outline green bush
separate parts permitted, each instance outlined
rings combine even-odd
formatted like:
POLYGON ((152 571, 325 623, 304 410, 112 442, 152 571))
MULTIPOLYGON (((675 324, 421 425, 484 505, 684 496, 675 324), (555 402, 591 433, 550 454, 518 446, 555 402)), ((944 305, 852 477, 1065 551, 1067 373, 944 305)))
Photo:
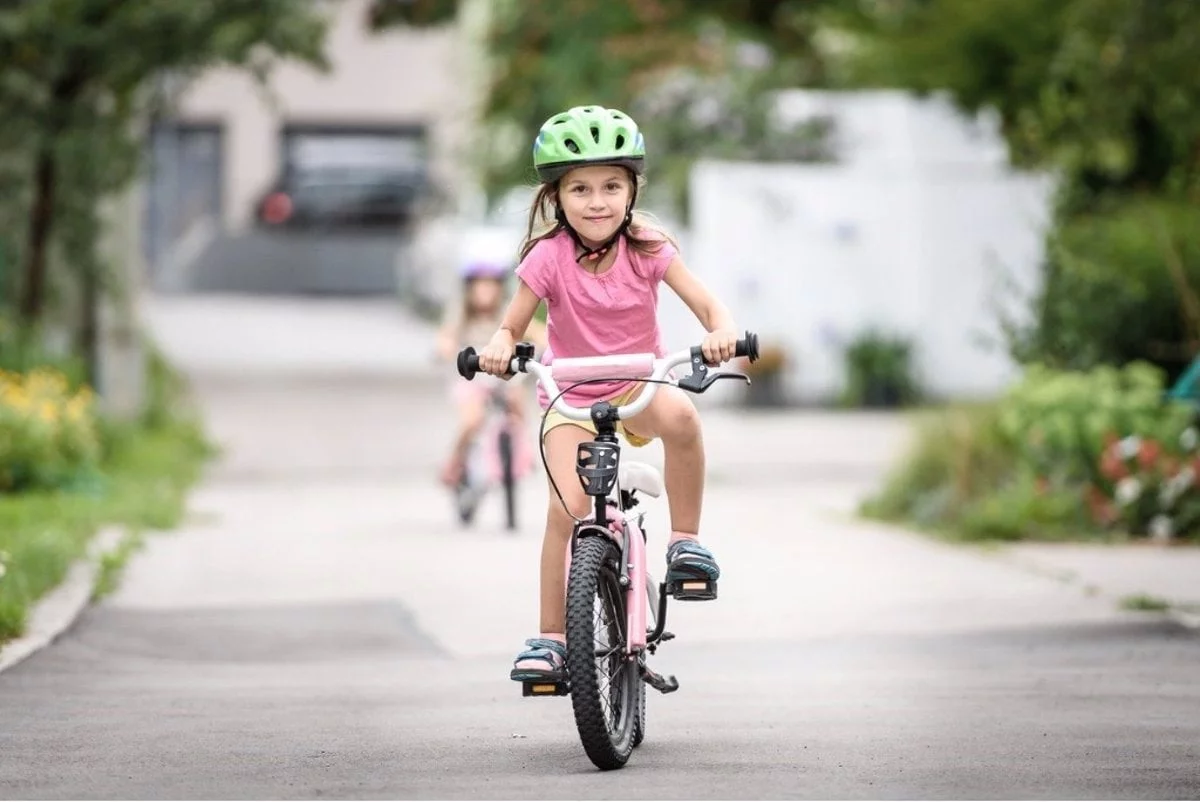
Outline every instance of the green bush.
POLYGON ((1020 363, 1041 362, 1062 369, 1085 370, 1102 364, 1123 365, 1133 361, 1148 361, 1164 369, 1171 382, 1183 371, 1200 348, 1200 307, 1196 292, 1200 287, 1200 205, 1140 197, 1119 202, 1107 201, 1096 210, 1062 220, 1048 240, 1042 288, 1034 303, 1032 324, 1026 327, 1009 325, 1011 353, 1020 363))
POLYGON ((1144 363, 1134 363, 1121 370, 1104 366, 1088 372, 1058 371, 1033 365, 1019 383, 993 404, 946 410, 923 422, 913 450, 889 477, 881 491, 862 506, 864 514, 894 521, 903 521, 965 539, 1055 539, 1099 535, 1116 530, 1136 535, 1190 536, 1200 529, 1200 495, 1196 481, 1200 468, 1191 406, 1163 400, 1163 371, 1144 363))
MULTIPOLYGON (((71 389, 63 375, 44 367, 27 375, 1 374, 16 405, 25 405, 36 414, 44 398, 53 405, 63 426, 73 413, 87 421, 86 434, 74 447, 70 437, 46 439, 46 422, 36 422, 37 459, 27 459, 24 464, 42 466, 29 474, 62 478, 73 463, 78 472, 73 482, 43 480, 42 485, 25 485, 20 492, 0 492, 0 642, 22 634, 30 606, 61 582, 72 562, 83 555, 97 529, 106 524, 120 524, 135 535, 103 564, 103 590, 111 589, 119 567, 139 541, 141 531, 170 529, 177 525, 184 513, 187 493, 214 452, 196 415, 189 410, 182 380, 161 357, 153 353, 149 360, 148 401, 140 420, 119 422, 93 416, 89 391, 71 389), (58 448, 58 458, 48 458, 58 448)), ((22 417, 16 433, 30 431, 22 417)), ((6 432, 0 422, 0 443, 6 442, 6 432)), ((7 463, 0 449, 0 466, 7 463)))
POLYGON ((65 487, 94 475, 98 470, 101 448, 93 406, 92 393, 86 387, 72 391, 65 376, 53 369, 39 368, 27 374, 0 372, 0 493, 20 492, 33 489, 52 489, 65 487))
POLYGON ((846 386, 842 399, 843 404, 851 406, 882 407, 898 407, 915 403, 920 396, 912 362, 913 346, 908 339, 871 329, 861 333, 850 342, 845 350, 846 386))

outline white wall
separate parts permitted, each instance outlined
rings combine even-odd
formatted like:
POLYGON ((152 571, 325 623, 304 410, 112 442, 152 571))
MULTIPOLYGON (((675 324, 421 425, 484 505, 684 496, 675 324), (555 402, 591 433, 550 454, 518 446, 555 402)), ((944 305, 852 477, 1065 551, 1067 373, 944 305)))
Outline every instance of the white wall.
POLYGON ((239 230, 252 220, 254 202, 276 176, 279 165, 280 128, 288 122, 335 124, 420 124, 428 126, 434 175, 456 184, 462 181, 458 149, 469 124, 473 81, 464 76, 468 69, 461 38, 454 27, 425 30, 399 28, 375 35, 366 28, 367 0, 339 0, 331 5, 334 15, 326 46, 332 70, 326 75, 295 63, 282 63, 271 76, 268 92, 261 91, 250 76, 230 69, 209 70, 186 88, 180 99, 177 117, 184 121, 222 122, 225 127, 224 196, 225 226, 239 230))
POLYGON ((787 386, 797 401, 820 401, 837 394, 845 382, 840 345, 871 324, 915 338, 919 375, 929 390, 942 396, 987 396, 1003 388, 1016 373, 1002 348, 984 351, 978 337, 999 334, 992 302, 1002 299, 997 270, 1003 268, 1026 294, 1036 287, 1050 183, 1045 177, 1015 174, 1006 167, 1002 144, 987 120, 968 124, 940 100, 918 101, 895 91, 847 94, 794 91, 780 95, 780 114, 793 119, 825 113, 836 118, 841 161, 832 165, 770 164, 711 162, 698 164, 693 171, 690 265, 732 308, 740 326, 758 331, 763 339, 783 343, 794 359, 787 386))

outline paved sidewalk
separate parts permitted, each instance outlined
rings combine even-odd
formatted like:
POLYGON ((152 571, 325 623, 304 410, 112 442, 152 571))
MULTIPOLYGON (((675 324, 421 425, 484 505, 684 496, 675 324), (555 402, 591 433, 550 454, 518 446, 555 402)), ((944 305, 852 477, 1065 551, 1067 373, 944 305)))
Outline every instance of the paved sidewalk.
POLYGON ((1028 543, 1004 547, 1003 552, 1018 564, 1054 577, 1090 592, 1101 594, 1123 604, 1140 599, 1145 603, 1169 605, 1179 621, 1193 628, 1200 628, 1200 546, 1162 546, 1148 543, 1115 546, 1086 544, 1046 544, 1028 543))
MULTIPOLYGON (((520 799, 532 786, 548 798, 1197 799, 1197 765, 1200 641, 1178 626, 1012 563, 1002 551, 962 547, 852 517, 855 502, 898 456, 908 431, 895 416, 800 412, 761 414, 710 407, 704 415, 709 465, 703 534, 724 569, 716 603, 670 605, 667 626, 679 635, 651 658, 655 668, 680 678, 678 694, 650 696, 648 737, 624 772, 597 772, 581 750, 569 700, 525 700, 508 677, 513 654, 537 626, 537 572, 548 489, 540 479, 521 484, 520 530, 506 533, 494 498, 470 531, 458 528, 435 472, 455 426, 440 374, 405 361, 420 327, 387 309, 325 303, 198 300, 194 307, 176 299, 166 317, 168 350, 193 378, 215 435, 228 448, 190 500, 190 515, 180 530, 155 537, 131 562, 122 584, 52 646, 0 676, 0 798, 520 799), (235 316, 262 308, 272 328, 235 316)), ((647 501, 651 567, 662 570, 666 509, 662 499, 647 501)), ((627 453, 656 463, 662 454, 654 447, 627 453)))
MULTIPOLYGON (((446 427, 418 425, 443 414, 438 388, 453 378, 448 368, 432 361, 433 330, 390 300, 271 298, 210 295, 146 297, 146 320, 164 348, 189 372, 203 396, 221 400, 208 408, 218 438, 238 445, 215 471, 226 478, 320 474, 395 476, 427 470, 428 456, 445 448, 446 427), (327 426, 311 427, 311 411, 321 402, 342 408, 327 426), (287 383, 313 398, 278 406, 278 389, 287 383), (275 421, 294 419, 294 425, 260 426, 259 410, 270 403, 275 421), (381 431, 377 425, 391 407, 396 424, 381 431)), ((823 507, 847 517, 903 454, 912 432, 900 415, 873 412, 749 411, 729 405, 730 390, 696 398, 703 412, 711 491, 790 483, 789 499, 799 504, 818 499, 823 507)), ((1200 609, 1200 548, 1155 545, 1021 544, 999 546, 995 554, 1023 568, 1119 602, 1129 597, 1146 596, 1184 610, 1200 609)), ((629 456, 662 466, 661 446, 654 444, 629 456)))

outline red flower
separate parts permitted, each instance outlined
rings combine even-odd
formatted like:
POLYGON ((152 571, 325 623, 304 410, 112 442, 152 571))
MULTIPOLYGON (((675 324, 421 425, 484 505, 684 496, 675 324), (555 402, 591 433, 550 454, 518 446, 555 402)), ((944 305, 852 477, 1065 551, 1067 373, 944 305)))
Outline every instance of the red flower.
POLYGON ((1119 514, 1111 499, 1101 490, 1093 485, 1089 485, 1085 492, 1085 500, 1092 518, 1101 525, 1108 526, 1116 522, 1119 518, 1119 514))
MULTIPOLYGON (((1113 449, 1107 449, 1104 453, 1101 459, 1100 467, 1102 475, 1109 480, 1116 481, 1128 475, 1129 471, 1123 460, 1117 454, 1113 449)), ((1200 464, 1200 457, 1196 460, 1200 464)))
POLYGON ((1139 464, 1143 470, 1148 470, 1152 468, 1162 454, 1162 447, 1155 441, 1147 439, 1141 443, 1137 457, 1139 464))

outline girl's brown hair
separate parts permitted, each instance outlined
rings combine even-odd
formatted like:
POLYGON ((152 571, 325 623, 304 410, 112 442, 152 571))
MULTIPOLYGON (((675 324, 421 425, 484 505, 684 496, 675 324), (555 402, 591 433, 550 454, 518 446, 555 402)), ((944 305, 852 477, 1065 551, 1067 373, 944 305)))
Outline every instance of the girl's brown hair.
MULTIPOLYGON (((539 242, 553 237, 566 229, 566 225, 557 215, 560 180, 540 184, 532 203, 525 238, 519 252, 519 260, 523 261, 539 242), (535 229, 541 232, 535 235, 535 229)), ((633 210, 630 224, 623 233, 632 249, 644 255, 655 255, 661 248, 664 240, 668 241, 678 249, 678 244, 672 236, 646 213, 633 210)), ((631 184, 631 205, 636 203, 640 183, 633 173, 626 168, 631 184)))

